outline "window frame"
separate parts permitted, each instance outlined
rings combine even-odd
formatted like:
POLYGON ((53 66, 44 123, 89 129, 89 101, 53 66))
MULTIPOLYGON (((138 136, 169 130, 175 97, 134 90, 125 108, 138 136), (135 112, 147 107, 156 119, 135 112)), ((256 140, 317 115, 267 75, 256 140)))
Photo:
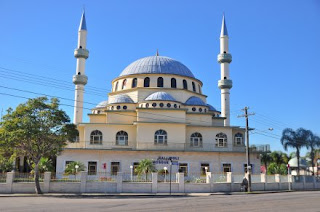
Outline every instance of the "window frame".
POLYGON ((164 81, 163 77, 158 77, 157 80, 157 87, 164 87, 164 81))
POLYGON ((176 78, 171 78, 171 88, 177 88, 176 78))
POLYGON ((192 82, 193 93, 194 92, 196 92, 196 87, 194 82, 192 82))
POLYGON ((116 145, 119 146, 128 146, 128 133, 125 131, 121 130, 122 131, 118 131, 116 134, 116 145), (124 143, 120 143, 120 141, 124 141, 124 143), (119 139, 122 138, 123 138, 123 140, 119 139))
POLYGON ((154 135, 154 144, 157 145, 167 145, 167 132, 164 130, 160 129, 156 131, 154 135))
POLYGON ((131 86, 131 88, 136 88, 137 86, 137 78, 133 78, 131 86))
POLYGON ((236 146, 240 146, 244 145, 243 140, 243 134, 241 133, 236 133, 234 137, 234 145, 236 146))
POLYGON ((222 171, 223 173, 232 172, 232 164, 230 163, 223 163, 222 166, 222 171), (230 171, 225 171, 225 169, 228 169, 230 171), (225 166, 226 165, 228 166, 225 166))
POLYGON ((150 79, 151 78, 148 77, 144 78, 144 87, 150 87, 150 79))
POLYGON ((192 133, 190 137, 190 147, 195 147, 199 148, 203 147, 203 141, 202 141, 203 139, 202 134, 198 132, 194 132, 196 133, 192 133), (195 145, 195 142, 198 142, 198 145, 195 145))
POLYGON ((103 133, 99 130, 93 130, 90 134, 90 144, 102 144, 103 138, 103 133))
POLYGON ((88 167, 87 171, 88 175, 97 175, 98 169, 97 171, 98 167, 98 162, 96 161, 88 161, 88 167), (89 167, 95 167, 94 170, 94 172, 90 171, 91 168, 89 167), (96 165, 90 165, 90 163, 94 163, 96 165))
POLYGON ((216 134, 215 141, 216 139, 216 147, 222 148, 227 147, 227 135, 225 133, 219 132, 221 133, 216 134))
POLYGON ((188 90, 188 85, 187 80, 183 79, 183 89, 188 90))

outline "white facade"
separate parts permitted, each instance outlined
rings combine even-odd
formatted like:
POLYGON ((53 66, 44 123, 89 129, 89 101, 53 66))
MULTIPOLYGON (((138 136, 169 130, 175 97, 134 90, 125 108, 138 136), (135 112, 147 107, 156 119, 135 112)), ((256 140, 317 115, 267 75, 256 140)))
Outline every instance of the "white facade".
MULTIPOLYGON (((112 81, 112 90, 108 95, 108 100, 101 102, 88 114, 90 119, 88 123, 82 123, 82 107, 77 107, 83 104, 83 93, 79 93, 78 84, 84 88, 85 83, 79 79, 74 81, 81 83, 76 84, 75 119, 79 132, 79 141, 75 143, 69 143, 57 160, 57 172, 63 172, 66 164, 71 161, 80 161, 84 163, 91 174, 99 172, 131 172, 130 166, 134 166, 142 159, 150 159, 155 161, 156 166, 159 170, 167 166, 170 158, 176 161, 173 171, 182 171, 186 174, 203 172, 204 168, 214 173, 223 172, 229 172, 244 173, 245 160, 244 129, 234 126, 230 126, 230 113, 229 90, 232 86, 229 74, 229 64, 231 60, 228 48, 228 38, 224 19, 223 21, 221 43, 221 50, 217 60, 221 65, 221 79, 218 84, 221 89, 221 105, 222 111, 220 112, 206 102, 206 96, 202 92, 202 82, 194 76, 186 66, 176 60, 166 57, 157 55, 140 59, 129 65, 117 78, 112 81)), ((84 64, 86 56, 77 57, 77 76, 84 76, 84 64)), ((86 51, 86 29, 81 28, 80 24, 78 51, 81 45, 86 51)), ((256 154, 252 154, 253 173, 260 173, 260 161, 256 154)))

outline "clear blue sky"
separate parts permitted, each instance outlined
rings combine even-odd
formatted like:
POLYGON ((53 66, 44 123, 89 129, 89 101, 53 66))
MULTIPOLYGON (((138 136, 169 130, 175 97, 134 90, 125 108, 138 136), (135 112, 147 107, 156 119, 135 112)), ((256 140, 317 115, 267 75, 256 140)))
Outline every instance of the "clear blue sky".
MULTIPOLYGON (((225 11, 230 41, 230 51, 233 56, 230 71, 234 86, 231 91, 231 124, 244 127, 245 120, 236 117, 243 112, 239 110, 245 106, 250 106, 250 112, 256 112, 255 116, 250 116, 250 126, 267 136, 252 134, 251 144, 271 144, 272 150, 283 150, 279 140, 283 128, 288 127, 295 129, 302 126, 320 135, 319 93, 320 89, 320 53, 320 1, 315 0, 305 1, 280 1, 276 0, 262 1, 225 1, 201 0, 197 1, 175 0, 152 1, 148 0, 90 1, 72 0, 64 1, 0 1, 0 23, 1 27, 0 40, 0 86, 2 86, 62 97, 63 108, 72 119, 73 108, 65 105, 74 105, 69 99, 74 99, 72 76, 75 72, 76 60, 72 55, 77 43, 77 32, 83 6, 85 4, 88 30, 88 48, 91 53, 86 65, 86 73, 89 79, 85 101, 93 104, 107 99, 107 93, 111 86, 111 80, 119 75, 126 66, 137 59, 155 54, 157 47, 161 55, 168 56, 183 62, 204 84, 203 91, 208 97, 208 102, 220 110, 220 92, 216 85, 220 74, 220 67, 216 60, 219 49, 219 37, 222 15, 225 11), (268 128, 275 128, 272 132, 267 131, 268 128), (48 78, 54 78, 49 83, 48 78), (40 79, 38 75, 46 77, 40 79)), ((4 111, 9 107, 15 107, 26 99, 3 95, 7 94, 26 97, 34 97, 38 95, 0 87, 0 106, 4 111)), ((92 108, 92 104, 86 104, 85 107, 92 108)))

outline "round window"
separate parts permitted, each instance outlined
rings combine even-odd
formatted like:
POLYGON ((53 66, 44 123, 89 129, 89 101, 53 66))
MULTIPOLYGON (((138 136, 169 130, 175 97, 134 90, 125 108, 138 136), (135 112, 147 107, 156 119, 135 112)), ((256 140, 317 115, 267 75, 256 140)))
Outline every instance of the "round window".
POLYGON ((162 107, 165 105, 162 103, 160 103, 159 106, 162 107))
POLYGON ((117 110, 120 110, 121 106, 119 104, 117 107, 117 110))
POLYGON ((169 103, 167 103, 167 107, 170 108, 171 106, 171 104, 169 103))
POLYGON ((199 108, 199 112, 202 112, 202 108, 199 108))
POLYGON ((152 103, 152 106, 155 107, 158 105, 156 103, 152 103))
POLYGON ((124 107, 123 105, 123 109, 126 110, 127 108, 126 104, 124 107))
POLYGON ((194 107, 193 106, 192 111, 196 111, 196 108, 194 107))

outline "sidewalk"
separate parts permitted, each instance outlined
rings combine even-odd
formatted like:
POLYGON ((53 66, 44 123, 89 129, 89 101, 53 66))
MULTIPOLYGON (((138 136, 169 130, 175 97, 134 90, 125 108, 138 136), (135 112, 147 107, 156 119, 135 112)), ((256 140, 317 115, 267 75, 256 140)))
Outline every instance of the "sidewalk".
POLYGON ((144 198, 165 197, 200 197, 216 195, 245 195, 264 194, 277 193, 292 192, 296 192, 294 191, 283 190, 281 191, 254 191, 250 193, 242 192, 227 192, 205 193, 172 193, 171 195, 168 193, 80 193, 47 193, 40 195, 33 193, 32 194, 28 193, 3 194, 0 194, 0 198, 3 197, 57 197, 64 198, 62 197, 69 198, 101 198, 105 197, 130 198, 134 198, 138 197, 141 198, 146 197, 144 198))

